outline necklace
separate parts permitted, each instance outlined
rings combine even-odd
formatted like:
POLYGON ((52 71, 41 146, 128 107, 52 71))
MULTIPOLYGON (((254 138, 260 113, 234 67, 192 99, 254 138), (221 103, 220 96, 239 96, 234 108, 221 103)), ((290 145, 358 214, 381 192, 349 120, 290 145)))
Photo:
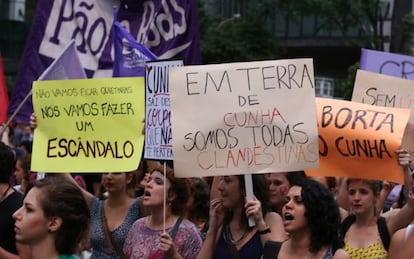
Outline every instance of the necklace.
POLYGON ((6 197, 7 194, 11 187, 10 184, 9 184, 5 191, 3 193, 0 199, 0 202, 4 202, 3 201, 6 197))
POLYGON ((236 240, 234 240, 231 233, 230 228, 228 224, 227 224, 224 226, 223 237, 226 242, 227 243, 232 245, 236 245, 240 243, 243 238, 249 233, 248 229, 245 230, 241 236, 241 237, 236 240))

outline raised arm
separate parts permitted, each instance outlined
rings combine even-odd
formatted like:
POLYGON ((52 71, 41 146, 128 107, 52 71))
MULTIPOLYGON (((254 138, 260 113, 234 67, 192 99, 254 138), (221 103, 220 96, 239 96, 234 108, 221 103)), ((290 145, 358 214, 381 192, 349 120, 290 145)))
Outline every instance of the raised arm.
POLYGON ((204 241, 201 249, 196 259, 209 259, 213 257, 218 240, 221 233, 221 227, 223 223, 225 214, 225 210, 223 206, 222 207, 222 202, 220 198, 216 198, 210 202, 210 211, 209 228, 207 232, 206 237, 204 241))
POLYGON ((397 150, 396 153, 398 156, 398 161, 401 166, 404 167, 404 194, 407 198, 409 194, 412 189, 412 169, 411 169, 414 165, 410 160, 410 153, 406 150, 397 150))
POLYGON ((84 198, 89 206, 91 205, 92 200, 95 196, 80 186, 75 180, 70 173, 57 173, 53 174, 53 177, 61 177, 77 186, 81 191, 84 198))
MULTIPOLYGON (((57 173, 52 176, 57 177, 61 177, 70 182, 74 184, 81 190, 84 197, 89 207, 94 197, 92 194, 85 190, 80 186, 79 185, 69 173, 57 173)), ((30 127, 34 128, 33 129, 37 127, 37 119, 35 114, 33 112, 30 117, 30 127)))
POLYGON ((376 208, 376 215, 380 215, 381 214, 386 203, 388 197, 392 190, 395 186, 395 184, 387 181, 383 181, 383 187, 380 192, 379 197, 376 208))
POLYGON ((342 178, 341 177, 338 190, 337 199, 338 206, 348 212, 349 212, 350 204, 349 200, 347 187, 346 183, 348 178, 344 178, 346 177, 342 178))
POLYGON ((404 185, 407 191, 407 203, 403 206, 399 212, 394 215, 390 216, 387 221, 387 226, 391 236, 398 230, 407 226, 414 218, 414 195, 412 190, 411 175, 410 175, 411 171, 409 167, 410 166, 409 155, 408 151, 402 150, 395 151, 398 155, 398 162, 404 169, 405 174, 410 176, 404 176, 406 181, 404 185))
POLYGON ((254 197, 246 202, 245 207, 247 217, 253 217, 257 231, 260 235, 263 247, 267 240, 280 241, 284 241, 286 238, 285 230, 284 229, 282 219, 280 215, 274 212, 268 212, 264 217, 262 211, 261 202, 254 197))

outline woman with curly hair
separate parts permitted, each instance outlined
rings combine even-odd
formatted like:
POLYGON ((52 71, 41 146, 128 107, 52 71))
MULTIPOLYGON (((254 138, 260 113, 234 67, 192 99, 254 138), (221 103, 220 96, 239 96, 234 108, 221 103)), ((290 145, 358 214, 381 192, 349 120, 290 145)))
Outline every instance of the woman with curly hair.
POLYGON ((300 179, 289 190, 282 211, 283 222, 286 231, 289 235, 289 238, 282 242, 267 242, 265 245, 264 259, 285 258, 322 258, 326 259, 335 258, 350 258, 342 248, 342 244, 339 231, 340 229, 340 218, 339 209, 332 195, 327 188, 320 183, 310 179, 300 179))
POLYGON ((275 173, 277 172, 266 174, 269 181, 270 202, 271 202, 273 212, 274 211, 281 215, 284 204, 285 203, 286 195, 290 187, 295 184, 295 182, 301 179, 306 178, 306 175, 304 171, 293 171, 289 172, 281 172, 275 173))
POLYGON ((21 208, 14 213, 16 237, 16 241, 28 245, 31 249, 32 259, 57 259, 73 259, 77 258, 74 254, 78 252, 80 242, 85 238, 88 233, 90 218, 90 213, 89 208, 81 192, 76 186, 61 179, 55 178, 46 178, 41 180, 32 182, 32 186, 28 185, 28 191, 21 208))

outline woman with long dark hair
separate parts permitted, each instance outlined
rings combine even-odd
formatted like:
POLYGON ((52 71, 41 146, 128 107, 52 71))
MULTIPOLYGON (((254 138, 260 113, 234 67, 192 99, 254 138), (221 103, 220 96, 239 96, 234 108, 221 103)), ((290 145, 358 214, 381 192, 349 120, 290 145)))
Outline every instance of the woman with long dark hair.
POLYGON ((282 224, 282 218, 276 213, 271 211, 271 205, 269 202, 269 186, 267 180, 264 175, 258 174, 252 175, 254 199, 246 199, 245 190, 245 179, 243 175, 225 176, 220 177, 218 185, 219 198, 212 200, 210 206, 210 213, 209 228, 201 251, 198 258, 247 258, 252 259, 257 258, 261 258, 263 254, 263 245, 268 240, 284 240, 286 236, 282 224), (254 226, 249 226, 248 220, 249 216, 253 219, 255 224, 254 226))
POLYGON ((310 179, 300 179, 289 190, 286 197, 285 204, 282 209, 282 214, 284 226, 289 238, 282 242, 267 242, 265 246, 264 259, 284 258, 319 258, 327 259, 336 258, 349 258, 345 251, 341 249, 342 243, 340 236, 340 218, 339 209, 332 195, 327 188, 320 183, 310 179))

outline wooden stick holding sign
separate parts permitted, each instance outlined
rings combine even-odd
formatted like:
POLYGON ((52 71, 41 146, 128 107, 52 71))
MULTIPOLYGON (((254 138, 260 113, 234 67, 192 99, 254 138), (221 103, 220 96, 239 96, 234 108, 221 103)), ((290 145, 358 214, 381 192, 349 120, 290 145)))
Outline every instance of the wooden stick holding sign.
MULTIPOLYGON (((252 176, 251 174, 246 174, 244 175, 245 183, 245 189, 246 199, 253 199, 254 197, 253 189, 252 176)), ((252 216, 251 215, 248 219, 248 223, 250 227, 252 227, 256 225, 254 220, 252 216)))
POLYGON ((166 174, 166 163, 164 160, 163 165, 163 180, 164 184, 163 195, 163 232, 165 232, 166 226, 166 201, 167 197, 166 192, 167 194, 166 187, 166 179, 167 181, 166 174))

